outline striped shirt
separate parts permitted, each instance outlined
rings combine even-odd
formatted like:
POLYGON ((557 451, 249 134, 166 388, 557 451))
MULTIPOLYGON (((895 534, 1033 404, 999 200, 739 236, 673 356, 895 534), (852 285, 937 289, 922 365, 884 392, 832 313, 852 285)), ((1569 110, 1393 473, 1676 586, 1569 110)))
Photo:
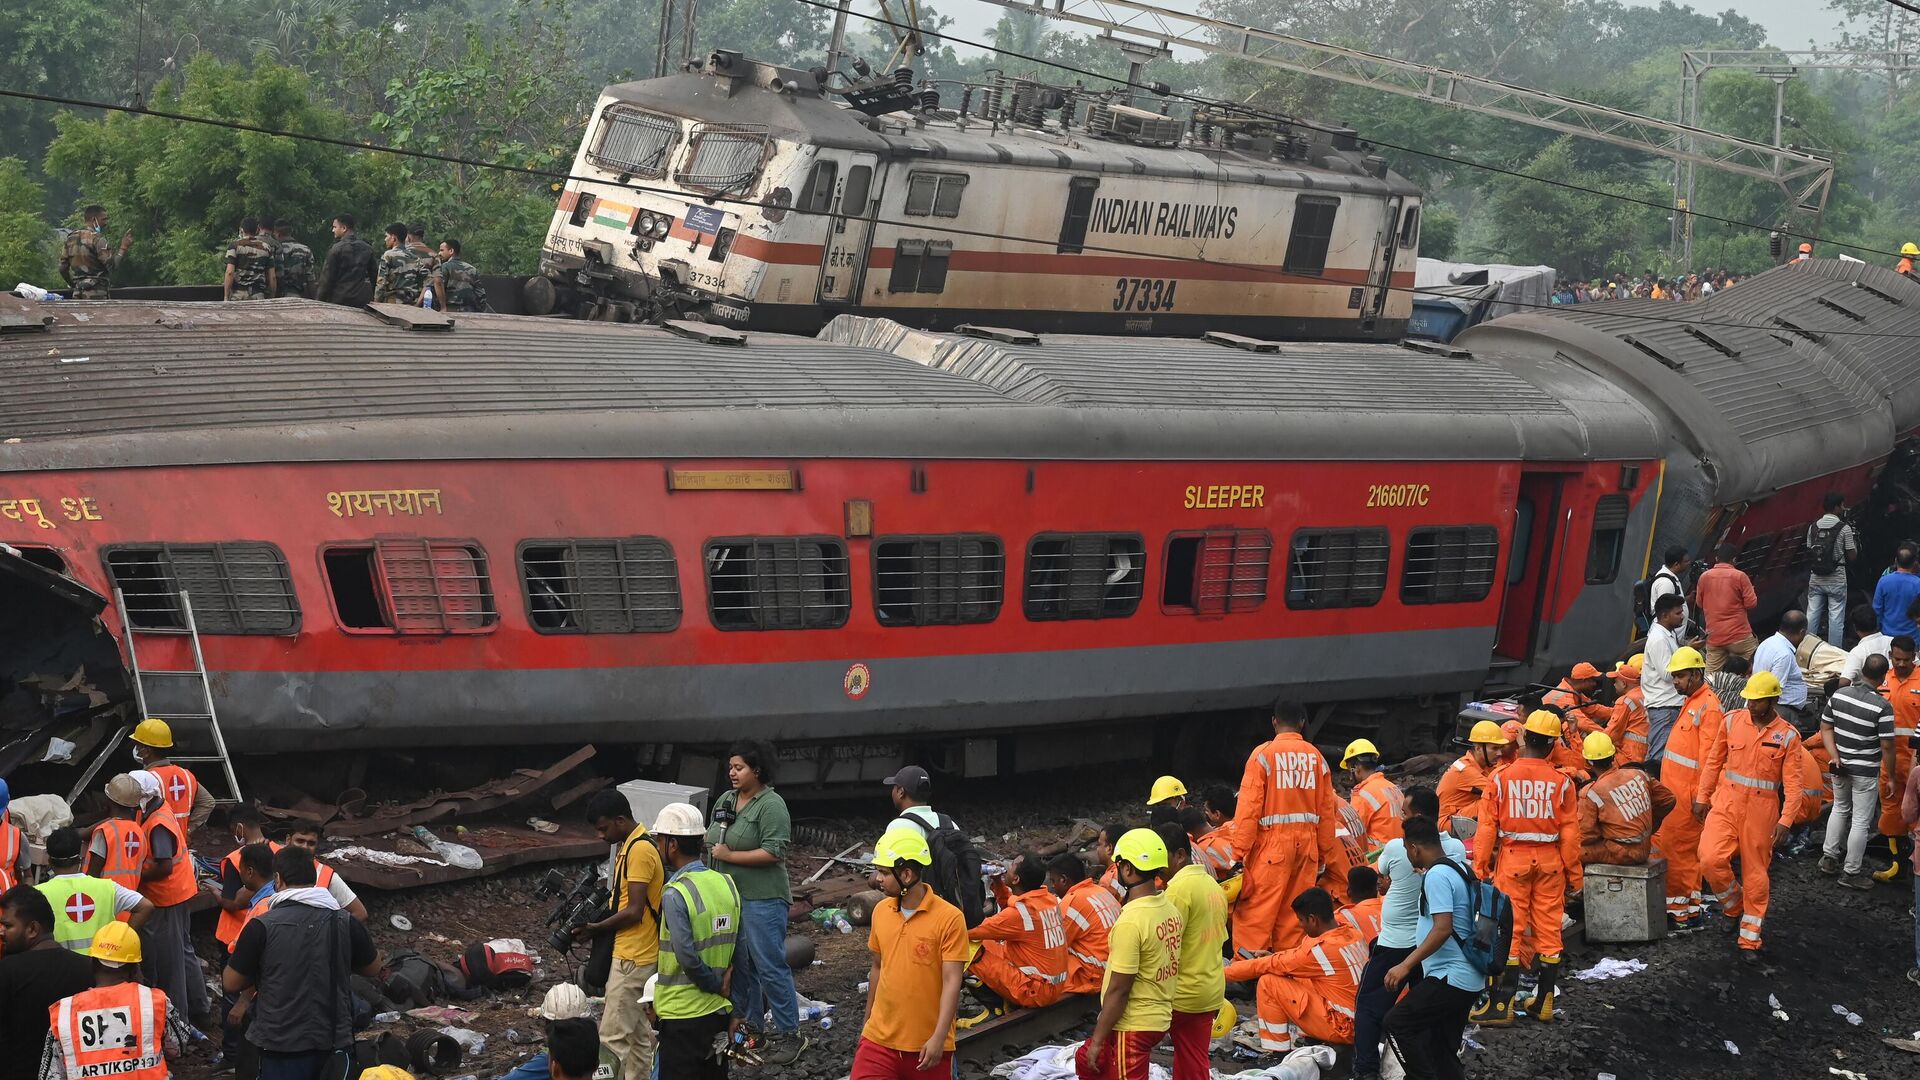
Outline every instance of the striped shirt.
POLYGON ((1881 773, 1882 739, 1893 739, 1895 732, 1893 710, 1887 699, 1870 686, 1856 682, 1838 691, 1827 707, 1822 721, 1833 726, 1835 746, 1842 771, 1851 776, 1874 777, 1881 773))

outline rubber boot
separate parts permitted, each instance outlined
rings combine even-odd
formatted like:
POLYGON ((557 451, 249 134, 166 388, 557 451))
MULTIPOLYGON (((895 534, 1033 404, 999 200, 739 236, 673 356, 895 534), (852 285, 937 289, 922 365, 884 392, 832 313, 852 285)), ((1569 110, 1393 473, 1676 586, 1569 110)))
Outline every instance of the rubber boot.
POLYGON ((1534 1019, 1548 1023, 1554 1018, 1555 987, 1561 962, 1559 957, 1540 957, 1536 965, 1537 984, 1532 994, 1515 1001, 1516 1007, 1524 1010, 1534 1019))
POLYGON ((1518 984, 1520 968, 1516 961, 1510 960, 1502 975, 1490 986, 1485 999, 1470 1012, 1469 1021, 1484 1027, 1512 1026, 1513 1020, 1513 1003, 1518 984))

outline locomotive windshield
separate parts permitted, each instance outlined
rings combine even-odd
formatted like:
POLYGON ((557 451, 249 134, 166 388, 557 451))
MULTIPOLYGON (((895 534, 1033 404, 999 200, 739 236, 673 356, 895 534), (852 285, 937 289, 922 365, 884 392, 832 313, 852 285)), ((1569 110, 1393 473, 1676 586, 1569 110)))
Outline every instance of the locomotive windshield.
POLYGON ((654 178, 665 177, 672 151, 680 135, 679 122, 672 118, 654 114, 626 105, 613 105, 604 112, 601 135, 598 146, 589 156, 593 163, 612 172, 654 178))
POLYGON ((738 125, 702 124, 694 128, 685 162, 675 177, 685 187, 717 194, 748 190, 760 170, 767 141, 765 128, 738 125))

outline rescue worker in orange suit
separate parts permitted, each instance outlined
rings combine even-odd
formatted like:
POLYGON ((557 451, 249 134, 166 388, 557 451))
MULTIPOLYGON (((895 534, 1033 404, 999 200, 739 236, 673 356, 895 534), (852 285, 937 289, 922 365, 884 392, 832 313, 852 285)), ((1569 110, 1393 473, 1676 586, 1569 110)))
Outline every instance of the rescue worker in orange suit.
POLYGON ((1351 771, 1354 781, 1349 802, 1365 824, 1366 848, 1369 855, 1376 853, 1387 841, 1401 837, 1401 821, 1404 811, 1404 796, 1399 787, 1386 777, 1380 766, 1379 752, 1372 742, 1364 738, 1354 740, 1347 745, 1340 767, 1351 771))
POLYGON ((1517 759, 1522 742, 1523 724, 1519 719, 1512 719, 1501 724, 1501 731, 1509 743, 1499 754, 1497 764, 1507 764, 1517 759))
POLYGON ((1359 933, 1361 940, 1370 944, 1379 937, 1381 926, 1381 912, 1384 898, 1379 895, 1379 873, 1371 866, 1354 866, 1349 869, 1347 877, 1348 904, 1336 910, 1336 919, 1359 933))
POLYGON ((1474 857, 1475 873, 1483 880, 1492 880, 1513 904, 1513 943, 1506 970, 1470 1018, 1483 1025, 1510 1025, 1513 1020, 1514 999, 1521 967, 1536 959, 1537 990, 1526 1006, 1537 1020, 1551 1021, 1562 948, 1562 920, 1568 896, 1579 891, 1582 881, 1575 782, 1547 760, 1554 747, 1562 742, 1562 720, 1552 712, 1537 709, 1525 721, 1521 757, 1496 772, 1481 807, 1474 857))
POLYGON ((1257 1024, 1262 1051, 1289 1054, 1300 1037, 1338 1045, 1352 1045, 1355 998, 1370 949, 1357 930, 1335 918, 1333 897, 1321 888, 1310 888, 1295 898, 1290 906, 1306 939, 1291 949, 1256 958, 1236 960, 1225 968, 1230 983, 1258 979, 1256 992, 1257 1024))
POLYGON ((119 774, 108 781, 105 790, 111 816, 95 826, 90 834, 85 870, 88 875, 101 878, 135 891, 140 891, 142 870, 145 864, 146 836, 138 821, 143 794, 139 784, 130 774, 119 774))
POLYGON ((11 823, 6 813, 10 802, 10 790, 5 780, 0 778, 0 894, 20 882, 25 868, 25 850, 24 835, 19 827, 11 823))
POLYGON ((1900 635, 1891 639, 1888 646, 1890 669, 1880 691, 1891 703, 1894 714, 1894 755, 1883 755, 1880 785, 1881 811, 1877 832, 1886 838, 1887 850, 1893 857, 1890 867, 1871 876, 1886 883, 1897 880, 1902 870, 1901 846, 1908 834, 1900 812, 1900 804, 1906 778, 1913 768, 1915 757, 1914 740, 1920 733, 1920 666, 1916 666, 1916 641, 1911 635, 1900 635))
POLYGON ((1603 673, 1591 663, 1581 662, 1574 666, 1570 675, 1553 690, 1542 696, 1542 707, 1560 713, 1564 719, 1576 725, 1579 736, 1594 730, 1604 730, 1611 719, 1612 710, 1596 700, 1595 695, 1604 678, 1603 673))
POLYGON ((1121 903, 1108 888, 1087 877, 1084 861, 1069 851, 1055 857, 1047 866, 1047 888, 1060 902, 1059 909, 1066 941, 1067 973, 1063 989, 1065 994, 1089 994, 1098 992, 1104 977, 1108 948, 1108 932, 1121 912, 1121 903))
POLYGON ((146 838, 145 859, 139 891, 155 905, 156 911, 141 932, 149 980, 185 1011, 193 1023, 211 1027, 213 1020, 208 1001, 203 970, 191 938, 190 914, 199 889, 193 858, 188 848, 185 828, 166 807, 161 780, 156 774, 142 770, 130 774, 140 784, 144 798, 141 823, 146 838))
POLYGON ((1616 748, 1615 765, 1621 767, 1646 760, 1649 748, 1649 722, 1640 681, 1645 654, 1637 654, 1613 670, 1617 694, 1611 717, 1604 731, 1616 748))
POLYGON ((1741 694, 1748 706, 1723 718, 1724 737, 1714 744, 1703 767, 1692 809, 1694 818, 1705 821, 1700 842, 1702 870, 1726 917, 1739 919, 1738 944, 1744 960, 1757 962, 1763 943, 1763 925, 1770 901, 1770 865, 1774 847, 1785 839, 1800 810, 1802 797, 1793 762, 1801 741, 1798 731, 1774 709, 1783 687, 1771 670, 1752 674, 1741 694), (1732 860, 1739 854, 1741 881, 1734 882, 1732 860))
POLYGON ((1275 737, 1254 750, 1242 775, 1232 842, 1244 865, 1242 888, 1232 910, 1233 947, 1238 952, 1278 951, 1298 945, 1302 933, 1290 906, 1292 899, 1313 885, 1324 867, 1344 880, 1349 858, 1334 834, 1340 801, 1332 787, 1330 770, 1323 755, 1302 736, 1307 714, 1301 703, 1283 700, 1275 704, 1272 721, 1275 737))
POLYGON ((1795 760, 1794 773, 1801 790, 1802 804, 1795 825, 1796 832, 1810 832, 1811 828, 1824 814, 1831 804, 1832 792, 1827 783, 1827 770, 1813 751, 1814 747, 1803 738, 1795 760))
POLYGON ((1349 802, 1335 795, 1336 820, 1335 838, 1346 857, 1342 863, 1326 865, 1314 884, 1334 895, 1337 904, 1347 902, 1346 883, 1346 870, 1352 866, 1367 864, 1370 852, 1365 822, 1349 802))
POLYGON ((1704 928, 1700 889, 1700 837, 1702 820, 1691 811, 1694 804, 1711 796, 1711 791, 1699 788, 1700 769, 1725 727, 1719 697, 1706 682, 1705 659, 1695 647, 1677 648, 1666 666, 1683 701, 1668 737, 1658 776, 1671 792, 1681 810, 1668 816, 1654 835, 1656 847, 1667 860, 1666 888, 1669 931, 1691 932, 1704 928))
MULTIPOLYGON (((994 883, 1000 910, 969 931, 969 938, 979 946, 968 973, 1001 1001, 1024 1008, 1042 1008, 1062 998, 1067 977, 1066 937, 1058 900, 1045 886, 1045 867, 1033 852, 1021 852, 1007 869, 1013 883, 1011 892, 1004 883, 994 883)), ((984 1012, 960 1020, 963 1029, 1007 1010, 990 1005, 984 1012)))
POLYGON ((164 804, 190 834, 206 824, 215 806, 215 799, 191 771, 168 760, 174 741, 170 727, 164 720, 149 718, 136 725, 129 738, 134 743, 133 756, 143 769, 153 773, 160 778, 164 804))
POLYGON ((1596 778, 1580 793, 1579 808, 1582 865, 1645 865, 1650 858, 1652 837, 1661 822, 1675 809, 1676 801, 1671 791, 1636 764, 1620 764, 1612 739, 1602 731, 1588 734, 1582 748, 1596 778))
POLYGON ((1454 817, 1462 816, 1477 819, 1479 807, 1490 774, 1500 763, 1502 752, 1511 745, 1500 725, 1491 720, 1481 720, 1472 727, 1467 742, 1467 752, 1443 771, 1436 788, 1440 804, 1439 826, 1444 830, 1449 827, 1454 817))
POLYGON ((1218 881, 1225 881, 1234 876, 1234 868, 1237 863, 1232 843, 1233 820, 1236 812, 1236 794, 1232 788, 1217 784, 1204 789, 1201 798, 1201 808, 1208 830, 1195 839, 1194 846, 1198 859, 1218 881))
MULTIPOLYGON (((49 1029, 37 1074, 44 1078, 113 1077, 117 1080, 167 1080, 171 1075, 166 1059, 179 1057, 189 1032, 165 992, 141 985, 138 978, 143 952, 138 934, 125 924, 113 923, 98 931, 87 954, 94 959, 94 988, 55 1002, 49 1009, 49 1029), (99 1038, 103 1020, 114 1024, 114 1038, 99 1038)), ((8 1047, 8 1054, 29 1054, 27 1047, 8 1047)))

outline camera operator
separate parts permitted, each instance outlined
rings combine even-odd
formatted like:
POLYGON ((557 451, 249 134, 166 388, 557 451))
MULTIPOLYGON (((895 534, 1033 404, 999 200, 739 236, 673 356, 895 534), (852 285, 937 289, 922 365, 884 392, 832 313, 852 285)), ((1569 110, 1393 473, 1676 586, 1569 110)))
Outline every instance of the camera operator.
POLYGON ((626 1078, 651 1077, 656 1039, 639 1000, 647 980, 656 973, 659 953, 658 913, 665 879, 661 858, 646 829, 633 820, 631 806, 626 797, 614 789, 604 789, 590 798, 585 817, 602 839, 616 848, 609 915, 574 929, 574 937, 581 940, 607 934, 613 935, 612 966, 606 985, 605 1008, 600 1028, 601 1040, 620 1058, 626 1078))

